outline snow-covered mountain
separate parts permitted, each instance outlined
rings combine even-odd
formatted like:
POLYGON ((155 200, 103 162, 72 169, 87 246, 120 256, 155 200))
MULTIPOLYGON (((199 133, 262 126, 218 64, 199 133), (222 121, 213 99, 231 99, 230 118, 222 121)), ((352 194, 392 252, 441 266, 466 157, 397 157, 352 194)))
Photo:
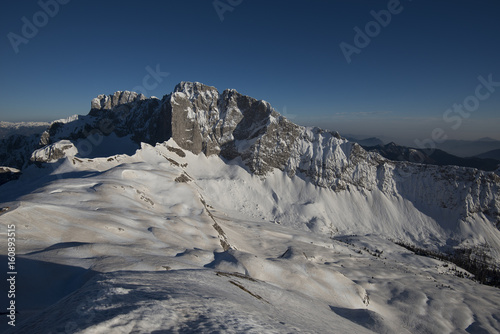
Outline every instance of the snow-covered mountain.
MULTIPOLYGON (((244 96, 233 90, 227 90, 220 94, 215 88, 198 83, 183 82, 176 86, 175 91, 161 99, 149 99, 131 92, 118 92, 110 96, 101 95, 92 101, 91 113, 66 124, 56 123, 42 136, 41 142, 48 145, 32 153, 31 160, 37 162, 54 161, 65 156, 93 157, 108 134, 124 149, 113 153, 128 153, 134 151, 134 143, 144 142, 153 145, 172 139, 183 149, 195 154, 216 155, 228 161, 238 160, 253 174, 264 177, 275 170, 284 172, 290 177, 298 177, 321 188, 333 190, 343 201, 355 203, 343 208, 334 208, 333 200, 330 212, 305 219, 311 229, 328 233, 336 230, 367 233, 372 232, 390 233, 391 237, 409 239, 413 242, 442 246, 464 242, 487 243, 500 251, 500 240, 496 237, 500 226, 500 176, 470 168, 425 165, 390 161, 375 153, 367 152, 358 145, 342 138, 338 133, 298 126, 277 113, 269 103, 244 96), (368 207, 359 212, 360 204, 368 207), (373 202, 379 203, 374 208, 369 209, 373 202), (386 226, 397 226, 387 231, 386 226)), ((288 221, 295 211, 293 207, 301 202, 291 201, 287 210, 282 202, 274 219, 288 221)))
POLYGON ((22 177, 0 187, 1 225, 16 225, 19 254, 20 303, 20 314, 34 315, 21 325, 25 331, 49 330, 88 333, 171 331, 272 332, 376 332, 381 333, 479 331, 500 331, 500 290, 460 277, 471 275, 452 264, 435 259, 420 257, 392 242, 399 241, 441 252, 465 248, 494 266, 500 254, 500 177, 498 172, 484 172, 468 168, 433 166, 391 161, 341 137, 338 133, 298 126, 277 113, 269 104, 228 89, 220 94, 215 88, 198 83, 183 82, 160 100, 125 91, 93 99, 90 113, 65 122, 55 122, 43 135, 17 153, 17 160, 3 157, 1 164, 9 166, 23 156, 22 177), (42 282, 53 281, 45 290, 29 279, 36 274, 42 282))

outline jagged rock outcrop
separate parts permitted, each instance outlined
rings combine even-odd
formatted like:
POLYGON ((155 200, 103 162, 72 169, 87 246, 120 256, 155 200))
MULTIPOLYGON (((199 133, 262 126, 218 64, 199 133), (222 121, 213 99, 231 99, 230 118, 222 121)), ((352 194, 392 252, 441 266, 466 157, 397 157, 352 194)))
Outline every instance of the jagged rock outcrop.
POLYGON ((215 88, 196 83, 189 83, 183 82, 177 86, 170 99, 170 103, 172 107, 172 138, 183 148, 191 151, 196 154, 202 152, 207 155, 218 154, 227 159, 233 159, 239 156, 252 172, 263 175, 273 168, 284 169, 291 154, 292 147, 299 135, 300 127, 290 122, 276 112, 269 103, 240 94, 234 90, 226 90, 220 95, 215 88))
POLYGON ((78 150, 72 142, 68 140, 62 140, 53 144, 47 145, 40 149, 34 151, 31 156, 30 161, 35 163, 54 162, 66 156, 73 156, 77 154, 78 150))
MULTIPOLYGON (((109 96, 101 95, 92 101, 90 113, 86 116, 80 116, 68 122, 55 122, 38 140, 39 153, 32 155, 34 144, 30 145, 28 159, 32 156, 32 161, 50 161, 65 155, 60 146, 48 146, 63 140, 70 140, 74 143, 99 136, 104 137, 112 133, 120 137, 129 136, 137 143, 144 142, 152 145, 173 138, 180 147, 196 154, 218 155, 227 160, 239 158, 251 173, 265 175, 274 169, 285 171, 288 175, 302 177, 318 186, 339 191, 370 191, 379 190, 387 196, 401 197, 410 200, 417 206, 451 210, 464 220, 473 215, 479 215, 500 226, 500 178, 498 173, 450 166, 437 166, 391 161, 374 152, 367 152, 360 145, 348 141, 335 132, 299 126, 291 122, 274 110, 269 103, 243 95, 231 89, 219 93, 216 88, 198 83, 182 82, 175 87, 174 92, 160 99, 149 98, 130 92, 118 92, 109 96)), ((12 143, 8 146, 14 150, 23 146, 12 143)), ((69 148, 67 142, 64 147, 69 148)))
POLYGON ((178 85, 171 97, 173 138, 181 147, 194 153, 217 154, 227 159, 240 157, 245 165, 255 174, 264 175, 274 168, 285 171, 291 176, 298 175, 308 179, 318 186, 331 188, 337 191, 344 191, 353 188, 368 190, 378 189, 388 195, 398 195, 424 207, 451 208, 464 219, 474 213, 483 214, 496 223, 500 224, 500 178, 495 174, 468 168, 416 164, 390 161, 375 153, 365 151, 361 146, 343 139, 338 133, 295 125, 279 114, 267 103, 240 94, 233 90, 227 90, 220 94, 215 88, 196 83, 184 83, 178 85))
POLYGON ((119 91, 111 95, 106 95, 102 94, 95 98, 91 102, 91 109, 90 114, 93 115, 100 111, 107 110, 111 110, 120 106, 125 106, 128 104, 138 101, 144 100, 147 98, 142 94, 138 94, 134 92, 126 91, 119 91))
POLYGON ((18 169, 6 167, 0 167, 0 185, 1 185, 10 181, 18 179, 21 175, 21 173, 18 169))

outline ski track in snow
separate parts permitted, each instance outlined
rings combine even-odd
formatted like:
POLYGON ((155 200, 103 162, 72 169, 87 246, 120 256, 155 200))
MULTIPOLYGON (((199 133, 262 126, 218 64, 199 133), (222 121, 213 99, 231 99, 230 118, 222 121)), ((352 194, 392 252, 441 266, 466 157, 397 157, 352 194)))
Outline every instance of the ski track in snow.
MULTIPOLYGON (((31 166, 20 179, 3 185, 0 197, 1 206, 11 208, 0 216, 3 238, 8 224, 16 224, 18 274, 16 302, 18 306, 17 325, 9 333, 216 333, 293 333, 298 332, 321 333, 495 333, 500 331, 500 290, 454 276, 455 266, 438 260, 417 256, 387 239, 407 236, 409 232, 424 239, 447 233, 440 224, 413 207, 410 201, 389 199, 381 193, 352 191, 340 193, 316 187, 301 179, 276 171, 264 178, 250 174, 235 162, 227 163, 216 157, 196 156, 188 152, 182 157, 166 147, 178 147, 171 141, 153 147, 146 144, 132 156, 120 155, 110 158, 76 159, 69 157, 41 168, 31 166)), ((2 254, 7 254, 6 243, 1 243, 2 254)), ((0 330, 9 330, 4 320, 0 330)))

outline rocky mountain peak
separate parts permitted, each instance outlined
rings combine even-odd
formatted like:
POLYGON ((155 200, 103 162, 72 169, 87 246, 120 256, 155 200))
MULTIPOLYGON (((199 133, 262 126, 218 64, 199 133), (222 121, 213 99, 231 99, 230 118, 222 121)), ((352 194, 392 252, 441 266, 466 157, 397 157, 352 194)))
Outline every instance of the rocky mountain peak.
POLYGON ((144 100, 147 98, 143 94, 139 94, 135 92, 125 91, 118 91, 111 95, 105 95, 103 94, 99 95, 91 101, 91 113, 95 113, 96 111, 107 110, 111 110, 116 107, 120 105, 130 103, 136 101, 144 100))
POLYGON ((199 94, 203 94, 203 93, 216 91, 218 90, 214 87, 203 84, 199 82, 189 82, 183 81, 176 85, 174 89, 174 93, 176 93, 180 92, 185 94, 189 96, 189 97, 193 97, 199 94))
POLYGON ((100 134, 105 137, 112 133, 119 137, 129 136, 138 146, 142 142, 154 145, 173 139, 179 147, 195 154, 217 155, 226 160, 238 159, 253 174, 264 176, 276 170, 284 171, 291 177, 299 177, 317 186, 340 192, 355 190, 361 192, 380 191, 388 197, 400 196, 416 204, 437 209, 451 208, 464 219, 479 214, 500 226, 500 183, 497 174, 484 172, 469 168, 424 165, 389 160, 374 152, 368 152, 360 146, 341 137, 338 133, 315 128, 306 128, 291 122, 274 110, 268 102, 258 100, 229 89, 219 93, 216 88, 196 82, 180 82, 172 93, 160 100, 131 92, 117 92, 112 95, 101 95, 92 101, 92 108, 88 116, 83 116, 67 123, 55 123, 45 135, 45 139, 23 145, 11 140, 0 145, 0 165, 21 168, 34 156, 37 163, 43 163, 46 156, 48 162, 57 155, 47 153, 59 151, 80 155, 70 150, 52 150, 40 146, 54 145, 63 140, 70 140, 77 149, 81 141, 89 140, 100 134), (5 148, 24 147, 15 154, 5 148), (43 150, 33 156, 33 150, 43 150))

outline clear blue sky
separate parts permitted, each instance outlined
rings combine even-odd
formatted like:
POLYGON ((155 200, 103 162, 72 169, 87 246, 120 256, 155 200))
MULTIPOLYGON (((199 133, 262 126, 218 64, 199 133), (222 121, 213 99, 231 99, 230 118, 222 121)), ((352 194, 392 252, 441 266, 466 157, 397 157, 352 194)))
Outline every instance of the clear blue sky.
MULTIPOLYGON (((476 138, 488 136, 500 139, 500 86, 474 109, 456 130, 451 127, 457 123, 443 121, 443 115, 447 109, 475 94, 479 74, 500 83, 500 2, 480 0, 462 1, 401 0, 398 14, 391 14, 391 22, 377 32, 367 46, 354 53, 349 64, 339 45, 344 42, 354 46, 355 26, 364 30, 367 23, 374 20, 371 11, 387 10, 389 1, 328 1, 324 0, 300 1, 220 0, 219 3, 234 4, 221 21, 212 0, 154 1, 93 1, 73 0, 59 7, 59 12, 53 17, 38 13, 43 10, 37 1, 4 1, 0 15, 0 121, 47 121, 72 115, 88 113, 91 99, 99 94, 142 87, 148 66, 170 74, 159 82, 150 81, 147 95, 162 96, 170 92, 179 81, 199 81, 220 89, 233 88, 244 94, 268 101, 279 111, 300 124, 321 126, 346 133, 426 138, 435 127, 441 127, 450 138, 476 138), (23 16, 31 23, 36 19, 40 26, 36 35, 17 45, 19 53, 14 51, 11 32, 23 38, 23 16)), ((57 0, 41 0, 49 3, 57 0)))

